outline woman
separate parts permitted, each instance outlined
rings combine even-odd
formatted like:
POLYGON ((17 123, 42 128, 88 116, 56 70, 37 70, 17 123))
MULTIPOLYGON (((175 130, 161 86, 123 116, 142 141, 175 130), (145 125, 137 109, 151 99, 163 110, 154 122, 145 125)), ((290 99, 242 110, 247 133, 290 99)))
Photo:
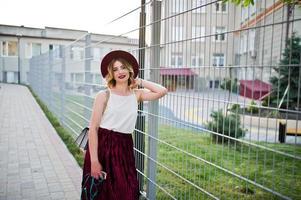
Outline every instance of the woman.
POLYGON ((136 123, 138 107, 138 102, 145 101, 155 100, 160 98, 167 94, 167 88, 153 82, 136 78, 139 71, 139 66, 134 56, 127 52, 118 50, 111 52, 104 57, 101 63, 101 71, 102 75, 107 81, 109 96, 107 100, 106 91, 102 91, 97 94, 95 98, 90 122, 89 139, 88 147, 84 162, 82 186, 85 186, 85 191, 82 191, 82 199, 113 200, 135 200, 139 198, 138 180, 135 165, 132 135, 136 123), (92 177, 93 188, 90 182, 85 182, 89 176, 92 177), (149 90, 137 89, 138 84, 139 85, 149 90), (106 179, 98 184, 99 179, 106 179))

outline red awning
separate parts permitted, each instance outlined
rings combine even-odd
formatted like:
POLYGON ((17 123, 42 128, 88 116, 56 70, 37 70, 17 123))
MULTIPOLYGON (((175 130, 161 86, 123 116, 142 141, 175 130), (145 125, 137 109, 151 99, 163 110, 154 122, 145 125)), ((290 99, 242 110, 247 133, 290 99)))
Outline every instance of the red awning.
POLYGON ((163 75, 177 75, 192 76, 197 75, 189 68, 160 68, 160 74, 163 75))
POLYGON ((256 80, 258 79, 254 80, 240 80, 240 87, 245 87, 253 91, 265 91, 270 92, 271 88, 271 85, 260 80, 256 80))
POLYGON ((240 95, 243 96, 253 99, 260 100, 262 100, 267 94, 268 96, 271 90, 271 85, 260 80, 240 80, 240 95))

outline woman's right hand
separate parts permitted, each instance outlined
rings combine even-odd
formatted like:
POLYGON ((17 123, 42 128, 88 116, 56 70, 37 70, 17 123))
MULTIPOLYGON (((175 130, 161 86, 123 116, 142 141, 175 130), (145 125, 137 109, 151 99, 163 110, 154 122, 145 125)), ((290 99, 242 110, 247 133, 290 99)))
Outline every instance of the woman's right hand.
POLYGON ((102 167, 99 161, 91 161, 91 176, 98 180, 101 175, 102 177, 101 170, 102 172, 102 167))

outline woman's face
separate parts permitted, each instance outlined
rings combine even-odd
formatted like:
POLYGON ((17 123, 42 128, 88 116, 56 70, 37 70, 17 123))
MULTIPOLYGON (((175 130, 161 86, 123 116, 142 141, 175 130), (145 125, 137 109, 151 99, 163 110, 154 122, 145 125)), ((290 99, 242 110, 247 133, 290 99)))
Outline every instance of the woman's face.
POLYGON ((114 78, 116 81, 117 82, 128 82, 129 77, 130 75, 129 71, 121 62, 117 60, 113 65, 113 69, 112 67, 114 78))

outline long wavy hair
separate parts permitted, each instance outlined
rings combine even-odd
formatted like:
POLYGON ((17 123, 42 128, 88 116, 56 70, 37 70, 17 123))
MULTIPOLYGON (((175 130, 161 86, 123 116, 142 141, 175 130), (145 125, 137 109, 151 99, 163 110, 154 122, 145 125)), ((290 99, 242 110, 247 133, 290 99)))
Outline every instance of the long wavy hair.
POLYGON ((131 86, 134 82, 134 73, 133 68, 125 59, 119 58, 114 58, 116 59, 112 59, 108 66, 108 73, 105 78, 107 82, 107 86, 110 88, 115 87, 116 85, 116 80, 114 78, 113 66, 116 61, 118 61, 122 63, 129 72, 128 86, 131 86))

